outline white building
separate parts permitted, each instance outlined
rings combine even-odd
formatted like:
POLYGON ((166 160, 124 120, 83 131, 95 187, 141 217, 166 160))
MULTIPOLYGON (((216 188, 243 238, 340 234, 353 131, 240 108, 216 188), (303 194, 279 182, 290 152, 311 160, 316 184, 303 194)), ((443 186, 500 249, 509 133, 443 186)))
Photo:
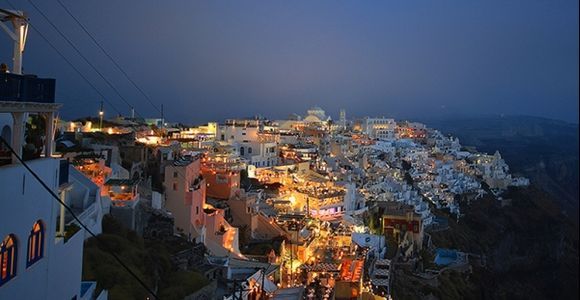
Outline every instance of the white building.
POLYGON ((82 282, 83 244, 87 233, 76 223, 52 194, 56 194, 89 228, 99 233, 102 213, 99 190, 92 182, 83 180, 82 175, 68 165, 67 161, 53 157, 55 120, 55 114, 61 105, 55 102, 55 80, 22 75, 22 58, 28 26, 27 16, 22 11, 0 10, 1 27, 14 41, 13 71, 0 73, 0 191, 0 299, 107 299, 107 291, 93 295, 97 282, 82 282), (32 130, 27 131, 28 121, 43 122, 44 132, 32 130), (21 163, 19 157, 25 161, 26 166, 21 163))
POLYGON ((265 126, 261 120, 228 120, 217 128, 217 140, 227 142, 235 147, 240 157, 246 160, 248 163, 257 167, 266 167, 275 166, 278 162, 278 144, 280 137, 277 131, 269 126, 265 126))
MULTIPOLYGON (((82 282, 83 243, 88 234, 76 224, 69 214, 15 157, 10 155, 9 148, 3 145, 0 150, 0 252, 0 299, 92 299, 92 292, 96 286, 96 282, 82 282)), ((14 74, 1 74, 0 87, 0 108, 2 136, 20 157, 28 155, 26 163, 51 190, 70 206, 78 217, 98 234, 101 226, 102 210, 98 187, 88 180, 83 180, 82 175, 68 165, 67 161, 52 157, 54 143, 53 134, 54 114, 61 105, 54 103, 54 93, 40 95, 32 100, 22 98, 22 94, 33 95, 40 89, 54 89, 54 80, 33 78, 36 84, 26 86, 31 90, 21 94, 4 94, 10 86, 30 79, 14 74), (35 144, 32 152, 23 151, 26 136, 30 146, 33 139, 25 132, 29 114, 43 115, 46 128, 43 145, 35 144)), ((106 299, 106 292, 102 292, 97 299, 106 299)))
POLYGON ((306 123, 319 123, 324 124, 330 120, 330 117, 328 117, 323 109, 317 106, 308 109, 307 111, 307 115, 304 119, 305 124, 306 123))
POLYGON ((368 117, 363 120, 362 125, 362 131, 366 134, 372 139, 387 140, 391 140, 396 138, 396 133, 397 125, 394 119, 388 118, 368 118, 368 117))

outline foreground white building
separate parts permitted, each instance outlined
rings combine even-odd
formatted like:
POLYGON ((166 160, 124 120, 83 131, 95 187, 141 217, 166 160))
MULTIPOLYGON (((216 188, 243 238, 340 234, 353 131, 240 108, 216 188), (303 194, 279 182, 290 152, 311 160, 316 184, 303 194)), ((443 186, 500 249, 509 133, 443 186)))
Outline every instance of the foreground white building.
POLYGON ((3 27, 15 40, 14 67, 11 73, 0 73, 0 130, 2 139, 0 143, 0 299, 107 299, 106 291, 94 296, 96 282, 82 282, 83 244, 86 232, 71 220, 71 216, 64 208, 16 157, 24 157, 26 164, 50 190, 57 195, 91 228, 100 230, 102 211, 98 189, 89 181, 84 181, 69 165, 67 161, 53 157, 54 139, 54 116, 60 105, 54 102, 55 80, 21 75, 22 55, 27 22, 24 12, 1 10, 0 17, 3 27), (26 124, 32 114, 44 124, 45 132, 27 132, 26 124))
MULTIPOLYGON (((68 213, 16 158, 8 156, 8 147, 3 146, 0 167, 0 253, 0 299, 92 299, 92 292, 96 286, 96 282, 82 282, 83 243, 88 234, 79 227, 68 213)), ((82 175, 71 167, 67 161, 52 157, 53 137, 52 129, 53 115, 60 105, 53 103, 24 102, 14 97, 13 101, 0 100, 0 113, 4 120, 11 120, 10 124, 0 124, 4 133, 3 137, 21 157, 27 117, 28 113, 41 113, 46 119, 46 142, 40 156, 31 158, 26 163, 50 189, 74 210, 77 216, 98 234, 103 213, 98 188, 89 180, 83 180, 82 175)), ((100 299, 106 299, 106 292, 99 294, 100 299)))

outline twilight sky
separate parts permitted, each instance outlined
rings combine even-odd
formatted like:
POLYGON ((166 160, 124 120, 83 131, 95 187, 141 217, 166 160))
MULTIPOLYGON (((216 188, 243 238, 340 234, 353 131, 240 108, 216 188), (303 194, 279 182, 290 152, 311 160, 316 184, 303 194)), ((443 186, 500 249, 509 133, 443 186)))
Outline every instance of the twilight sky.
MULTIPOLYGON (((578 0, 470 1, 180 1, 139 0, 127 1, 87 0, 83 1, 61 0, 157 105, 164 103, 167 120, 194 123, 259 114, 282 119, 291 113, 304 113, 307 108, 318 104, 337 120, 339 108, 346 108, 347 117, 388 116, 403 118, 483 114, 525 114, 578 122, 579 59, 578 0)), ((24 61, 25 72, 57 79, 57 98, 65 105, 61 113, 66 119, 97 113, 100 98, 58 55, 35 31, 30 30, 24 61)), ((159 114, 112 65, 55 0, 32 0, 36 5, 58 26, 119 90, 141 115, 154 118, 159 114)), ((128 114, 130 110, 53 29, 27 0, 9 0, 18 8, 27 12, 33 25, 38 29, 84 73, 121 112, 128 114)), ((12 45, 3 31, 0 35, 0 61, 10 62, 12 45)), ((11 8, 5 0, 0 0, 0 7, 11 8)), ((109 107, 105 107, 109 115, 116 113, 109 107)))

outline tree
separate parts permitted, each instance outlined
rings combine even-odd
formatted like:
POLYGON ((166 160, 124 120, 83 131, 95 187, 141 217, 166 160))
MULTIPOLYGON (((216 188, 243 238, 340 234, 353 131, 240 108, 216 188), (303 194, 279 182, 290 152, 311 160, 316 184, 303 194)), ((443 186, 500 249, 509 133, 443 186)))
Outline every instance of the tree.
POLYGON ((23 148, 23 158, 26 160, 40 157, 46 137, 46 131, 45 118, 41 115, 35 114, 31 114, 26 124, 25 136, 25 140, 26 144, 23 148))
POLYGON ((409 185, 413 185, 414 183, 414 181, 410 174, 407 171, 404 176, 404 178, 407 184, 409 185))
POLYGON ((245 189, 249 188, 251 184, 251 181, 248 175, 248 174, 247 170, 244 169, 240 171, 240 186, 245 189))

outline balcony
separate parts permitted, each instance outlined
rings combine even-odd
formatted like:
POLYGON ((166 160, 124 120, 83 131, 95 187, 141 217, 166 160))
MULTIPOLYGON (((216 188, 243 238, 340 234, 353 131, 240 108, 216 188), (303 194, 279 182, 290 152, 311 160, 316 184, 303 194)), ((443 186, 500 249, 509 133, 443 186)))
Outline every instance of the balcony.
POLYGON ((60 186, 69 182, 69 163, 68 161, 63 159, 59 161, 59 186, 60 186))
POLYGON ((49 79, 39 78, 34 75, 19 75, 8 73, 2 73, 0 76, 0 101, 26 102, 49 103, 55 103, 55 79, 49 79))
POLYGON ((139 195, 137 191, 139 180, 131 179, 108 179, 103 188, 104 194, 108 196, 112 201, 112 205, 116 207, 128 207, 133 208, 139 200, 139 195))
POLYGON ((199 190, 203 181, 203 176, 200 174, 193 182, 190 187, 190 192, 199 190))

